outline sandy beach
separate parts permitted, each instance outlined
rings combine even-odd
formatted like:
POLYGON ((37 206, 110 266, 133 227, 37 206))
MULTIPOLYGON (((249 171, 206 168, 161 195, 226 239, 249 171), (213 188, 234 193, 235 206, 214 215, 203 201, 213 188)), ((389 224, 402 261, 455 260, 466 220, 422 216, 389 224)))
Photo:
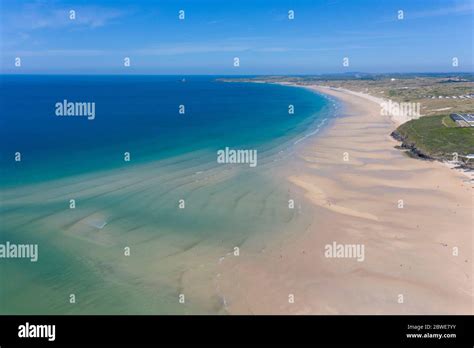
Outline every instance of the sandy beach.
POLYGON ((321 134, 306 141, 298 147, 293 165, 278 169, 280 175, 290 183, 290 196, 295 197, 296 205, 310 211, 311 221, 305 229, 288 231, 258 253, 245 253, 245 244, 240 256, 227 258, 221 263, 218 285, 225 297, 227 312, 233 314, 473 314, 472 250, 473 246, 472 183, 464 176, 440 163, 413 159, 394 147, 399 143, 389 136, 401 120, 393 120, 381 115, 380 107, 376 100, 342 90, 313 86, 314 91, 339 99, 344 105, 344 115, 338 118, 321 134), (363 245, 366 254, 362 262, 352 258, 330 258, 325 256, 325 246, 333 243, 363 245))
POLYGON ((38 245, 39 262, 10 263, 1 272, 14 280, 2 287, 8 302, 3 304, 5 313, 64 314, 377 314, 472 313, 472 183, 463 175, 439 162, 423 161, 411 158, 395 147, 398 143, 390 135, 398 121, 381 115, 379 101, 363 94, 321 87, 307 87, 325 96, 326 100, 298 87, 279 87, 268 99, 273 105, 276 96, 322 106, 301 132, 297 132, 285 142, 268 143, 259 154, 257 167, 217 164, 215 153, 204 150, 191 151, 178 156, 99 170, 91 169, 86 173, 2 189, 2 212, 3 236, 6 241, 25 241, 38 245), (356 255, 327 254, 327 247, 355 246, 356 255), (66 300, 72 290, 80 301, 72 307, 66 300), (182 294, 186 297, 185 304, 178 301, 182 294), (75 199, 75 208, 70 207, 70 199, 75 199), (185 208, 179 206, 181 199, 185 200, 185 208))

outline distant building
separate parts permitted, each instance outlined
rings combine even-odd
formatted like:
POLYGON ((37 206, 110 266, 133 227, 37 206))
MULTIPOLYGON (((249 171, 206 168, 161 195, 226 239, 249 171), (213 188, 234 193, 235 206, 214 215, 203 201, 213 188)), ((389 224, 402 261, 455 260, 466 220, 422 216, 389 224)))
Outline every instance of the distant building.
POLYGON ((474 127, 474 114, 466 114, 452 113, 454 114, 450 114, 450 117, 458 126, 463 127, 474 127))

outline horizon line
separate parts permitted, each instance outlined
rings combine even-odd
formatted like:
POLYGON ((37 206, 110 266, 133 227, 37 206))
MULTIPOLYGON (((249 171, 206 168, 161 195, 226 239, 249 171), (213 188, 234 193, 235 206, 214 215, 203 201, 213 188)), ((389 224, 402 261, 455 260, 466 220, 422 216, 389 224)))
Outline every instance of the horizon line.
POLYGON ((336 72, 318 73, 296 74, 217 74, 210 74, 188 73, 181 74, 177 73, 98 73, 64 73, 60 72, 56 73, 32 72, 18 73, 4 72, 0 72, 0 76, 8 75, 11 76, 26 76, 30 75, 41 76, 222 76, 245 77, 265 76, 276 77, 287 77, 310 76, 344 75, 355 75, 359 74, 368 75, 420 75, 424 74, 439 75, 465 75, 469 74, 474 75, 474 71, 468 71, 450 72, 452 71, 438 72, 429 71, 423 72, 361 72, 355 71, 353 72, 336 72))

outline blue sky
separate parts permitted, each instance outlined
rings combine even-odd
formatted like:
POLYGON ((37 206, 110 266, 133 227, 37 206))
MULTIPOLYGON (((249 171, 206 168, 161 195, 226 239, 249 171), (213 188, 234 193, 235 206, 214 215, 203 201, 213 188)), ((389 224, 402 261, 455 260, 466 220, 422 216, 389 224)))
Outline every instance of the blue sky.
POLYGON ((118 73, 163 74, 303 74, 334 73, 348 71, 373 72, 434 72, 473 71, 473 23, 474 1, 448 0, 240 0, 147 0, 38 1, 0 0, 1 46, 0 60, 2 73, 49 73, 100 74, 118 73), (127 68, 123 66, 124 57, 131 57, 131 66, 127 68), (240 57, 240 68, 233 67, 233 57, 240 57), (185 10, 185 20, 178 20, 178 10, 185 10), (397 20, 397 10, 404 10, 404 20, 397 20), (14 64, 16 57, 21 57, 22 67, 16 68, 14 64), (294 10, 295 20, 288 20, 288 10, 294 10), (452 67, 452 57, 458 57, 459 67, 452 67), (76 20, 69 19, 69 10, 76 11, 76 20), (343 67, 343 57, 349 57, 349 67, 343 67))

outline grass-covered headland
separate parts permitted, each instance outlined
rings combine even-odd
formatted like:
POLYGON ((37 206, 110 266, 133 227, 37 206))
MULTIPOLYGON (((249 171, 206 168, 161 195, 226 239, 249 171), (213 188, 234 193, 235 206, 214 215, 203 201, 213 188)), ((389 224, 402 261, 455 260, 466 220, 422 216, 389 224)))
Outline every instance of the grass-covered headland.
POLYGON ((474 168, 474 159, 468 160, 465 156, 470 154, 474 154, 474 127, 458 127, 451 119, 448 115, 440 115, 436 116, 427 116, 412 120, 401 125, 391 135, 402 142, 402 147, 410 150, 412 154, 425 158, 440 160, 453 160, 457 152, 458 160, 468 167, 474 168))

